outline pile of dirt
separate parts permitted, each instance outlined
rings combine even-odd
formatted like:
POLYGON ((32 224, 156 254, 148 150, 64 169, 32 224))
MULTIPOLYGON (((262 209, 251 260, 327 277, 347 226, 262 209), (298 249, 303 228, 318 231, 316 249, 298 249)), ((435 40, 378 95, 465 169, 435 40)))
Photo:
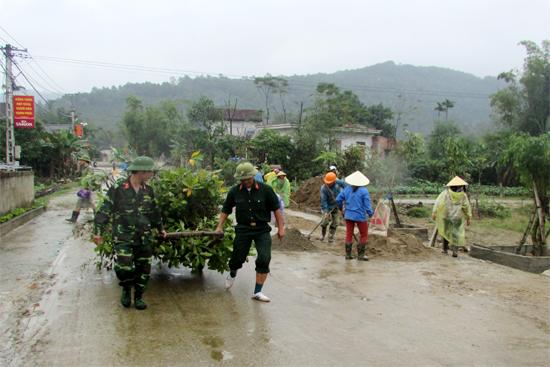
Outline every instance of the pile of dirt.
POLYGON ((318 177, 313 177, 303 182, 299 189, 291 195, 291 199, 301 207, 305 207, 315 209, 319 209, 320 205, 320 188, 323 183, 322 176, 316 176, 318 177))
POLYGON ((368 254, 377 257, 387 258, 393 260, 399 260, 408 259, 416 257, 426 258, 433 255, 433 251, 423 245, 423 242, 412 234, 407 234, 395 233, 388 237, 385 237, 372 234, 369 234, 368 247, 368 254))
POLYGON ((272 236, 272 249, 276 250, 289 251, 314 251, 317 249, 309 239, 301 233, 298 229, 290 227, 286 229, 286 233, 285 237, 282 242, 278 239, 277 235, 272 236))

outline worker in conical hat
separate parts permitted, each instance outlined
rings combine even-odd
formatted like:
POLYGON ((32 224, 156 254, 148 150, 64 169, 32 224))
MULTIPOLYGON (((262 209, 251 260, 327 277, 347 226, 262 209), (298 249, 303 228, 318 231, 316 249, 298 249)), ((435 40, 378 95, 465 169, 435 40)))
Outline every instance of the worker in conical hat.
POLYGON ((359 243, 357 247, 358 260, 369 261, 365 253, 368 239, 368 218, 373 216, 373 212, 369 192, 366 187, 370 182, 368 178, 358 170, 345 178, 345 182, 349 185, 337 196, 336 202, 340 210, 343 210, 346 224, 346 234, 345 243, 346 259, 353 259, 352 253, 353 233, 356 224, 360 233, 359 243))
POLYGON ((456 176, 446 185, 446 189, 439 195, 434 205, 432 213, 432 217, 436 222, 438 232, 443 238, 443 253, 447 254, 450 245, 452 252, 452 257, 458 257, 458 248, 465 246, 465 224, 470 226, 472 215, 471 207, 465 191, 469 184, 461 178, 456 176))

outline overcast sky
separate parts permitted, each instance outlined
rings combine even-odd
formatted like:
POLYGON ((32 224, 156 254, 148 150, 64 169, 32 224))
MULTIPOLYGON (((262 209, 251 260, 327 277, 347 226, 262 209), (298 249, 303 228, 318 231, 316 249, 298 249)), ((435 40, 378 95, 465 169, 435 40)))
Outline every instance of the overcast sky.
MULTIPOLYGON (((522 65, 525 50, 516 44, 524 38, 538 42, 550 38, 550 0, 424 0, 336 1, 198 0, 194 1, 88 0, 61 1, 57 0, 0 0, 0 26, 28 50, 38 65, 28 60, 20 60, 21 67, 43 88, 65 92, 88 91, 93 87, 119 85, 129 81, 165 81, 186 71, 239 76, 262 75, 266 73, 292 75, 360 68, 389 60, 405 64, 447 67, 481 76, 492 75, 522 65), (75 63, 52 61, 52 57, 69 59, 175 69, 179 72, 161 73, 157 70, 137 71, 113 70, 108 68, 75 63), (42 68, 54 82, 42 74, 42 68)), ((16 43, 1 28, 0 43, 16 43)))

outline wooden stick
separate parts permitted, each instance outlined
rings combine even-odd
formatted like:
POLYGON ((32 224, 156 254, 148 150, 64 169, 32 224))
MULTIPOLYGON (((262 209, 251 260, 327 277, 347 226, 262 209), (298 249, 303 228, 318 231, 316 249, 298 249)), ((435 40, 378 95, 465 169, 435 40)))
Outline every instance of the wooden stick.
POLYGON ((436 240, 438 233, 437 225, 436 225, 433 231, 430 241, 430 247, 434 247, 435 245, 436 240))
POLYGON ((159 236, 160 239, 164 239, 164 240, 184 238, 193 237, 218 237, 222 238, 225 234, 213 231, 184 231, 182 232, 175 232, 167 233, 166 237, 159 236))
POLYGON ((544 214, 542 206, 538 192, 536 184, 533 181, 533 186, 536 205, 538 214, 539 226, 540 233, 541 237, 541 246, 544 247, 546 243, 545 233, 544 229, 545 225, 544 214))
POLYGON ((393 199, 393 193, 389 193, 391 194, 390 199, 391 206, 395 217, 396 225, 397 228, 401 228, 402 227, 395 203, 393 199))
POLYGON ((530 218, 526 228, 522 237, 518 244, 518 246, 516 249, 516 253, 518 253, 519 254, 521 250, 527 239, 528 234, 530 233, 535 222, 537 214, 535 210, 530 218))

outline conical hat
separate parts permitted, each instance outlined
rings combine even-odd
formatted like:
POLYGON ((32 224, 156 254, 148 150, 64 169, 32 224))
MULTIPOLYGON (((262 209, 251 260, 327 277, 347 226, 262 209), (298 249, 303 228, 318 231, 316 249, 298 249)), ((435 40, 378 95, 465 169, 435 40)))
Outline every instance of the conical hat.
POLYGON ((456 176, 445 186, 449 187, 454 186, 468 186, 469 184, 461 178, 458 176, 456 176))
POLYGON ((359 171, 356 171, 350 175, 345 178, 345 182, 350 185, 355 186, 367 186, 370 182, 370 180, 363 174, 359 171))

